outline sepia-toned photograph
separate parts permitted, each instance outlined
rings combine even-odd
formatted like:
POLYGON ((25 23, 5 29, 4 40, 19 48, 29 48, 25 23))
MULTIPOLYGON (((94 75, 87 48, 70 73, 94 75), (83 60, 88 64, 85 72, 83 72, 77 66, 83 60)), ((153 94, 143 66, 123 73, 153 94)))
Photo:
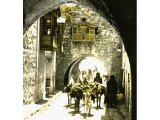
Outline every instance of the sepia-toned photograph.
POLYGON ((55 0, 23 0, 23 80, 23 115, 23 119, 26 120, 137 120, 137 20, 137 0, 55 0))

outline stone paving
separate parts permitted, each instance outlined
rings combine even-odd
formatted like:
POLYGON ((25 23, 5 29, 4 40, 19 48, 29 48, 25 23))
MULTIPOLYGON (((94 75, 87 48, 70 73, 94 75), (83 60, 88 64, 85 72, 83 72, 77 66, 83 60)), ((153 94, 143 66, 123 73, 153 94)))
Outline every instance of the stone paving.
POLYGON ((130 120, 129 115, 128 117, 128 112, 126 110, 124 105, 122 103, 121 105, 117 105, 117 107, 115 108, 107 108, 105 112, 105 114, 106 115, 102 116, 101 120, 130 120))
POLYGON ((86 115, 84 112, 83 102, 81 101, 80 107, 80 111, 79 112, 75 112, 73 104, 67 104, 67 94, 65 93, 60 93, 56 98, 51 101, 42 108, 38 110, 37 111, 36 113, 29 117, 24 120, 129 120, 129 118, 127 112, 126 113, 124 105, 117 105, 116 108, 106 108, 105 105, 102 104, 100 109, 98 109, 97 110, 96 105, 94 102, 92 105, 91 115, 90 115, 86 117, 86 115))

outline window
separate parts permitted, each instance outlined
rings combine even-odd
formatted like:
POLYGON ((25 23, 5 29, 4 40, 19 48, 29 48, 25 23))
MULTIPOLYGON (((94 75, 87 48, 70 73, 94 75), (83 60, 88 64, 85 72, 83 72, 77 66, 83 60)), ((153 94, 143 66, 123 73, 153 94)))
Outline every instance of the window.
POLYGON ((72 27, 72 41, 94 41, 95 39, 95 27, 91 27, 87 25, 80 25, 78 26, 79 25, 72 27))

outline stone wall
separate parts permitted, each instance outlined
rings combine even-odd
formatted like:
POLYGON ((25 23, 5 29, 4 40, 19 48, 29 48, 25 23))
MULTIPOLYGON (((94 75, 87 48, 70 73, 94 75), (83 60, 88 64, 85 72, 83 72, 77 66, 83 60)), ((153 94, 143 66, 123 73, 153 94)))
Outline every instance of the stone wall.
POLYGON ((23 103, 26 104, 32 103, 35 102, 37 95, 37 85, 36 87, 37 82, 36 78, 37 70, 37 42, 38 44, 37 37, 37 20, 26 32, 23 37, 23 103))
POLYGON ((69 6, 62 5, 61 7, 62 17, 66 17, 66 25, 64 33, 64 38, 63 47, 64 51, 63 52, 57 51, 57 77, 56 75, 57 83, 57 88, 63 88, 64 75, 69 65, 75 60, 83 56, 84 55, 94 55, 94 57, 98 58, 104 65, 105 66, 107 71, 111 74, 115 74, 116 75, 116 79, 119 79, 122 61, 121 60, 121 56, 120 59, 117 55, 117 51, 119 46, 121 47, 121 39, 117 32, 112 25, 111 25, 99 15, 96 13, 88 9, 81 6, 76 5, 72 6, 72 10, 67 8, 69 6), (77 23, 82 22, 81 20, 82 18, 86 18, 86 22, 98 26, 99 30, 99 34, 97 35, 96 36, 96 40, 92 43, 72 42, 71 37, 71 25, 77 23), (67 15, 69 15, 74 15, 71 17, 67 15))
POLYGON ((23 55, 23 67, 24 71, 23 76, 23 100, 24 104, 26 104, 35 103, 44 99, 46 94, 46 90, 45 86, 46 84, 46 80, 49 76, 50 80, 50 88, 49 92, 50 94, 54 92, 55 90, 55 73, 56 55, 55 51, 52 51, 51 54, 52 54, 51 56, 52 58, 50 62, 47 62, 47 61, 44 50, 40 50, 39 45, 39 20, 38 20, 27 30, 23 37, 24 44, 23 47, 24 48, 23 55))

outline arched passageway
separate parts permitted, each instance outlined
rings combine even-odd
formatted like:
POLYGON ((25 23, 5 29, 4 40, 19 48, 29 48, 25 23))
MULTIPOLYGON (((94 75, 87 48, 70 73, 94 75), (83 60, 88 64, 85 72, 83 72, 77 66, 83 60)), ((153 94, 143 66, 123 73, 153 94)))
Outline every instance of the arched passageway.
MULTIPOLYGON (((84 59, 85 58, 81 58, 76 60, 72 63, 71 63, 67 69, 67 70, 64 76, 64 86, 68 85, 69 83, 69 81, 71 77, 71 71, 75 65, 76 64, 80 62, 80 61, 84 59)), ((77 70, 77 72, 78 72, 78 71, 77 70)))
POLYGON ((70 80, 73 79, 74 79, 75 82, 77 82, 79 78, 81 73, 85 71, 88 76, 88 80, 94 81, 93 80, 94 78, 96 73, 99 72, 101 76, 101 77, 108 76, 109 74, 109 73, 101 62, 97 59, 93 57, 87 56, 85 57, 79 58, 72 63, 68 68, 65 74, 64 81, 64 85, 65 87, 68 83, 69 85, 70 80))
MULTIPOLYGON (((24 4, 27 6, 24 6, 25 10, 24 17, 25 15, 24 24, 24 30, 25 36, 27 30, 31 24, 44 15, 50 11, 54 10, 52 9, 57 9, 57 7, 62 5, 65 3, 74 3, 78 5, 82 5, 97 12, 97 13, 108 21, 114 28, 113 30, 116 30, 119 35, 121 35, 124 45, 120 43, 120 48, 123 48, 125 45, 125 49, 121 49, 122 51, 126 49, 128 56, 127 55, 125 51, 125 55, 127 59, 126 61, 121 63, 125 65, 124 66, 119 64, 120 65, 119 67, 123 66, 122 69, 116 68, 122 72, 120 73, 119 71, 113 70, 118 66, 113 66, 116 64, 107 62, 105 62, 114 65, 110 68, 109 72, 111 69, 117 74, 123 74, 120 79, 123 79, 124 84, 127 84, 127 88, 129 85, 129 89, 125 91, 128 96, 130 97, 126 97, 127 105, 128 108, 130 113, 132 112, 132 119, 136 118, 135 117, 136 89, 136 56, 135 46, 136 40, 134 39, 136 35, 134 34, 128 34, 124 33, 128 30, 124 29, 121 32, 121 29, 116 29, 116 24, 114 24, 112 16, 106 4, 103 5, 98 2, 97 1, 94 5, 92 2, 82 1, 77 1, 75 0, 71 1, 55 1, 52 3, 51 1, 47 1, 43 2, 42 3, 38 2, 34 4, 34 8, 31 4, 28 4, 25 0, 24 4), (133 43, 132 45, 127 43, 130 43, 131 40, 133 43), (105 11, 101 10, 105 7, 105 11), (131 72, 130 69, 130 64, 131 66, 131 72), (26 8, 31 8, 29 9, 26 8)), ((54 81, 51 85, 52 90, 49 92, 53 92, 54 87, 56 87, 56 84, 55 84, 58 80, 58 88, 62 88, 63 86, 62 82, 61 81, 64 77, 68 79, 71 77, 64 74, 68 72, 70 73, 67 69, 70 64, 72 65, 69 68, 69 69, 73 67, 76 63, 81 61, 83 59, 73 62, 71 61, 73 61, 79 57, 79 56, 70 56, 74 58, 70 60, 66 63, 63 62, 66 61, 64 62, 68 61, 65 59, 69 56, 67 56, 59 51, 58 51, 51 53, 51 64, 50 62, 46 62, 46 58, 48 59, 45 51, 38 51, 39 56, 38 54, 37 60, 40 62, 36 65, 39 70, 35 72, 40 77, 38 78, 35 77, 36 81, 42 80, 43 82, 39 84, 38 85, 37 87, 38 89, 42 87, 42 91, 46 91, 43 89, 45 89, 42 83, 45 83, 45 79, 47 76, 54 81), (54 69, 58 68, 57 71, 54 69), (46 72, 42 71, 45 69, 46 72), (46 63, 43 65, 41 64, 46 63), (41 58, 41 60, 38 59, 41 58), (59 66, 57 67, 54 66, 59 66), (41 69, 44 68, 43 70, 41 69)), ((80 46, 76 43, 71 43, 71 46, 76 48, 75 49, 71 49, 75 50, 80 46)), ((91 48, 90 44, 86 43, 81 47, 86 46, 90 48, 91 48)), ((115 62, 120 63, 121 59, 117 58, 116 57, 115 62), (119 60, 119 62, 116 61, 119 60)), ((106 47, 104 46, 99 46, 100 49, 106 47)), ((38 94, 41 94, 40 89, 38 94)), ((92 53, 94 51, 88 50, 92 53)), ((71 55, 77 55, 72 53, 74 52, 70 52, 73 54, 71 55)), ((132 31, 132 29, 129 29, 129 31, 132 31)), ((66 45, 70 45, 67 43, 66 41, 66 45)), ((99 51, 102 53, 103 55, 103 51, 99 51)), ((36 102, 36 100, 38 98, 34 98, 36 102)), ((114 51, 113 54, 114 52, 116 53, 118 51, 114 51)), ((135 30, 133 27, 133 32, 135 30)), ((37 49, 39 47, 36 45, 37 49)), ((37 54, 37 51, 34 53, 37 54)), ((81 53, 80 56, 83 56, 81 53)), ((37 42, 36 44, 38 44, 38 40, 37 42)), ((113 61, 113 59, 110 60, 113 61)), ((65 84, 67 83, 66 81, 65 84)))

